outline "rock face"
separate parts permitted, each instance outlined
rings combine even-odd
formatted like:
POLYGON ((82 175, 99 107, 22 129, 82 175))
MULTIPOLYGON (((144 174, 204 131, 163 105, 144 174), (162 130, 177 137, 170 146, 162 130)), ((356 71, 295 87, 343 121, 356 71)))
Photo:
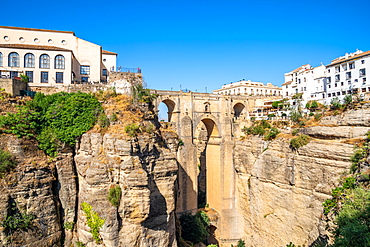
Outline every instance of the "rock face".
POLYGON ((331 196, 331 190, 338 185, 339 180, 344 173, 348 173, 351 164, 350 158, 354 151, 354 145, 348 144, 352 138, 364 138, 369 126, 370 109, 352 110, 344 115, 326 117, 321 123, 328 126, 318 126, 306 128, 300 131, 312 137, 311 142, 295 151, 290 149, 289 140, 278 138, 271 142, 264 141, 258 137, 252 137, 244 141, 238 141, 235 146, 234 155, 234 162, 236 171, 240 206, 244 216, 244 226, 246 246, 284 246, 292 242, 297 245, 309 246, 316 242, 326 238, 327 233, 323 219, 323 210, 322 203, 331 196))
POLYGON ((178 167, 176 156, 178 139, 175 133, 155 131, 151 134, 145 133, 133 138, 117 134, 85 133, 81 138, 75 150, 65 148, 58 157, 52 160, 47 157, 37 148, 37 144, 11 136, 1 136, 0 148, 8 150, 17 157, 18 166, 4 178, 0 180, 0 221, 2 222, 18 212, 33 215, 32 225, 31 229, 10 229, 0 226, 0 246, 10 245, 15 246, 75 246, 77 241, 86 246, 158 247, 177 246, 176 240, 175 211, 177 188, 177 173, 178 167), (91 229, 87 224, 86 214, 82 210, 81 206, 82 202, 87 202, 104 222, 98 234, 101 240, 98 244, 92 237, 91 229), (118 207, 113 206, 108 199, 108 194, 110 189, 118 186, 122 189, 122 196, 118 207))
MULTIPOLYGON (((177 177, 177 163, 175 153, 170 150, 159 146, 156 142, 156 138, 148 136, 142 136, 135 140, 126 140, 107 134, 92 133, 83 135, 75 157, 79 186, 78 204, 88 202, 105 222, 100 234, 102 239, 102 246, 131 246, 135 247, 154 246, 176 246, 175 231, 175 185, 177 177), (119 207, 115 207, 107 200, 108 192, 114 186, 119 186, 122 190, 122 197, 119 207)), ((80 207, 78 207, 77 233, 76 237, 82 242, 91 246, 95 245, 86 222, 86 218, 80 207)))

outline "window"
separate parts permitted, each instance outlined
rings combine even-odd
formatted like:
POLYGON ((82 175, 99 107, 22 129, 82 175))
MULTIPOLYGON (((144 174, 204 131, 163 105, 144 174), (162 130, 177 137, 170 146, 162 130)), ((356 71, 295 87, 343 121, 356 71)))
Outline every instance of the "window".
POLYGON ((365 64, 365 60, 361 60, 361 64, 365 64))
POLYGON ((340 72, 340 67, 338 65, 336 68, 335 66, 335 71, 336 73, 340 72))
POLYGON ((80 74, 85 75, 89 75, 90 73, 90 66, 82 65, 80 67, 80 74))
POLYGON ((346 95, 346 91, 342 91, 342 95, 346 95))
POLYGON ((2 68, 3 64, 3 56, 1 52, 0 53, 0 65, 2 68))
POLYGON ((81 82, 88 82, 88 79, 90 78, 86 77, 81 77, 81 82))
POLYGON ((41 72, 41 83, 48 83, 48 72, 41 72))
POLYGON ((63 72, 56 72, 56 83, 63 83, 63 72))
POLYGON ((335 87, 337 87, 337 83, 335 83, 335 87))
POLYGON ((331 88, 331 85, 328 85, 328 88, 331 88))
POLYGON ((363 84, 367 83, 366 82, 366 78, 364 76, 363 80, 363 84))
POLYGON ((337 96, 340 96, 340 92, 337 92, 337 96))
POLYGON ((327 82, 330 83, 331 81, 331 77, 327 77, 327 82))
POLYGON ((349 79, 348 81, 348 85, 351 85, 351 81, 349 79))
POLYGON ((304 76, 304 82, 306 82, 306 78, 304 76))
POLYGON ((344 82, 341 82, 341 86, 344 86, 344 82))
POLYGON ((364 69, 360 69, 359 71, 360 77, 367 75, 366 74, 366 72, 365 67, 364 69))
POLYGON ((350 63, 349 64, 349 69, 354 69, 355 67, 355 66, 354 62, 350 63))
POLYGON ((65 60, 64 56, 60 55, 57 55, 55 58, 55 69, 65 69, 65 60))
POLYGON ((24 67, 27 68, 34 68, 35 66, 35 56, 31 53, 27 53, 24 57, 24 67))
POLYGON ((338 74, 336 75, 335 76, 335 81, 340 81, 340 75, 338 74))
POLYGON ((342 67, 343 71, 346 71, 347 69, 347 64, 343 64, 342 67))
POLYGON ((362 92, 366 92, 366 88, 362 88, 362 92))
POLYGON ((19 54, 15 52, 13 52, 9 54, 8 59, 8 66, 11 67, 19 67, 20 65, 19 58, 19 54))
POLYGON ((350 94, 351 94, 351 90, 348 90, 347 93, 350 94))
POLYGON ((347 80, 351 79, 351 72, 346 72, 346 78, 347 80))
POLYGON ((331 93, 328 93, 328 97, 331 97, 331 93))
POLYGON ((25 74, 28 78, 28 82, 33 82, 33 71, 25 71, 25 74))
POLYGON ((38 62, 40 62, 39 66, 40 68, 49 69, 50 67, 50 59, 49 55, 45 54, 44 54, 40 56, 40 61, 38 62))
POLYGON ((301 83, 301 79, 298 79, 298 83, 301 83))
POLYGON ((330 73, 330 69, 328 69, 328 73, 330 73))
POLYGON ((105 76, 107 76, 107 69, 103 69, 102 71, 102 75, 105 76))

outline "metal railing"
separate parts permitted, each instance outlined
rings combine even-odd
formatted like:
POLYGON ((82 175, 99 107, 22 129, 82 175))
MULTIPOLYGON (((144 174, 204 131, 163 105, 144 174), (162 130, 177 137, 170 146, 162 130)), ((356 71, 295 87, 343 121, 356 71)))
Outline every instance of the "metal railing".
POLYGON ((139 68, 125 68, 120 66, 118 67, 117 68, 117 72, 121 72, 132 73, 142 73, 141 70, 141 68, 137 67, 139 68))

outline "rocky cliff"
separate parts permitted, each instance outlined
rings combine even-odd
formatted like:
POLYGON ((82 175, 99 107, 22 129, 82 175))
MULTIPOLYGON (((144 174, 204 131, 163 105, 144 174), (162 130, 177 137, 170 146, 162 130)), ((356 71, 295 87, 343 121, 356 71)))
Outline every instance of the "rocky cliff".
POLYGON ((331 190, 338 185, 340 177, 349 172, 350 158, 354 151, 354 144, 364 139, 369 125, 370 109, 365 107, 361 109, 349 111, 341 115, 324 117, 319 125, 300 129, 301 133, 311 136, 311 141, 305 146, 301 147, 297 150, 292 150, 289 146, 289 139, 286 135, 282 135, 273 141, 265 141, 258 137, 253 137, 236 143, 234 152, 235 156, 234 162, 237 173, 237 181, 240 206, 244 216, 244 225, 246 246, 284 246, 292 242, 298 245, 311 246, 328 238, 325 225, 322 204, 331 194, 331 190))
MULTIPOLYGON (((161 133, 155 126, 151 132, 130 137, 123 133, 111 133, 93 130, 83 135, 74 149, 65 147, 56 158, 50 158, 37 148, 37 143, 26 139, 19 139, 10 135, 1 135, 0 148, 10 151, 17 159, 17 167, 0 180, 0 222, 18 217, 18 223, 29 214, 33 219, 29 227, 0 227, 0 246, 128 246, 133 247, 156 246, 176 246, 175 207, 177 189, 177 165, 176 154, 178 141, 175 133, 169 131, 161 133), (87 214, 81 208, 81 203, 88 203, 104 223, 98 232, 99 241, 93 238, 92 228, 88 226, 87 214), (123 193, 117 208, 108 199, 109 190, 118 186, 123 193)), ((152 115, 141 121, 156 123, 152 115)))

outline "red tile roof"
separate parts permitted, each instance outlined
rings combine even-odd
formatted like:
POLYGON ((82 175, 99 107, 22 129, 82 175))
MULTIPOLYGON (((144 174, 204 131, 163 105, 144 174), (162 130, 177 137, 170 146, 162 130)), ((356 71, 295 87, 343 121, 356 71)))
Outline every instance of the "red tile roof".
POLYGON ((0 47, 5 48, 22 49, 26 49, 41 50, 45 50, 62 51, 72 51, 67 49, 53 46, 37 45, 18 44, 17 44, 0 44, 0 47))
POLYGON ((52 32, 65 33, 69 33, 75 35, 75 33, 71 31, 66 31, 50 30, 42 29, 28 28, 16 27, 4 26, 0 26, 0 28, 13 29, 21 30, 36 31, 52 32))
POLYGON ((116 55, 117 55, 117 53, 111 52, 106 50, 102 50, 102 54, 116 55))
POLYGON ((368 52, 364 52, 350 57, 339 59, 340 60, 336 59, 332 60, 331 64, 330 64, 326 66, 331 66, 339 64, 343 62, 344 62, 357 59, 365 56, 370 55, 370 51, 366 51, 368 52))
POLYGON ((286 81, 283 85, 282 83, 282 86, 289 85, 294 81, 289 81, 287 83, 286 81))

